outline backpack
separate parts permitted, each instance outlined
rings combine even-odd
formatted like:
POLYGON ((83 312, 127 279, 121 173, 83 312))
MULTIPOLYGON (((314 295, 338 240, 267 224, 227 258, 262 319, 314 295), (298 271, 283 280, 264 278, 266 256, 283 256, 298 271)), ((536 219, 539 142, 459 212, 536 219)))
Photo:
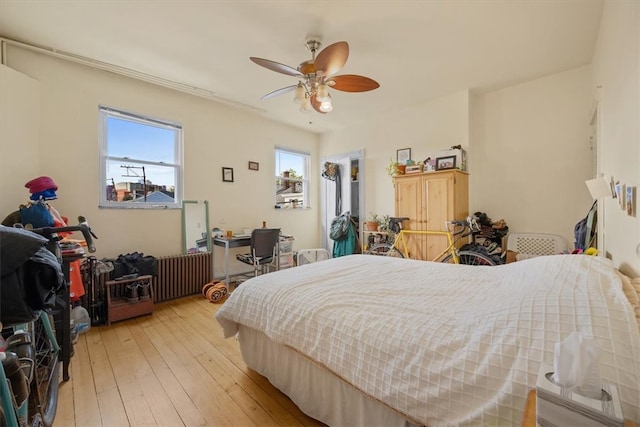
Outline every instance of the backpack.
POLYGON ((592 206, 586 217, 580 220, 574 227, 574 235, 575 241, 574 245, 576 250, 586 250, 591 244, 596 232, 596 225, 597 221, 596 217, 597 207, 597 200, 592 206))
POLYGON ((349 229, 350 221, 350 215, 347 213, 338 216, 333 219, 330 226, 330 230, 329 237, 333 240, 340 240, 346 237, 349 229))

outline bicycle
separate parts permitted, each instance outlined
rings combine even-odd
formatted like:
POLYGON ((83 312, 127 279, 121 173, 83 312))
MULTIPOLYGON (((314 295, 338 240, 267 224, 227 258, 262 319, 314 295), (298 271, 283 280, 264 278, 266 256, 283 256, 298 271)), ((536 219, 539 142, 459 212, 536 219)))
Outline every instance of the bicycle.
MULTIPOLYGON (((29 259, 13 271, 6 274, 3 269, 3 284, 13 284, 12 280, 15 273, 17 286, 23 287, 21 304, 9 314, 2 311, 0 319, 2 335, 7 347, 0 353, 3 367, 0 371, 0 425, 11 427, 36 426, 50 427, 53 423, 57 410, 61 348, 56 337, 52 309, 55 305, 56 295, 66 284, 61 270, 62 256, 59 244, 59 233, 78 231, 83 233, 89 252, 95 252, 92 237, 96 237, 82 217, 78 217, 81 223, 77 226, 59 227, 47 227, 28 230, 47 238, 41 241, 42 245, 32 250, 29 259), (35 297, 31 294, 36 288, 43 293, 35 297), (34 289, 33 280, 46 282, 38 284, 34 289)), ((23 242, 34 239, 25 231, 15 232, 14 227, 2 227, 14 231, 16 247, 23 242)), ((10 298, 4 290, 3 298, 10 298)))
POLYGON ((389 256, 403 258, 410 258, 408 240, 410 236, 445 236, 447 239, 447 247, 432 260, 445 263, 463 264, 467 265, 488 266, 498 265, 495 261, 488 256, 482 253, 470 250, 460 250, 456 244, 459 240, 470 236, 474 237, 475 233, 479 232, 479 227, 474 218, 470 217, 463 221, 448 221, 445 223, 446 227, 445 231, 433 230, 411 230, 402 228, 402 221, 410 219, 406 217, 394 217, 389 219, 389 228, 395 235, 392 243, 380 243, 372 245, 365 254, 383 256, 389 256))

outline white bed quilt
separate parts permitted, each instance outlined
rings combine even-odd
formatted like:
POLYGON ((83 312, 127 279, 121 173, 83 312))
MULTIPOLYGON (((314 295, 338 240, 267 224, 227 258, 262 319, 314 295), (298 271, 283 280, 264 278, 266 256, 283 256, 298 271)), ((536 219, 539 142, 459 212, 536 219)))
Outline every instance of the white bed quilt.
POLYGON ((365 393, 400 412, 410 420, 428 425, 519 425, 528 390, 534 388, 541 361, 553 365, 554 345, 576 330, 595 338, 600 348, 600 372, 603 379, 618 386, 625 418, 640 420, 640 336, 633 312, 609 260, 579 255, 563 255, 542 257, 495 267, 475 267, 360 255, 352 255, 263 275, 245 282, 235 290, 216 315, 227 337, 235 335, 240 324, 262 331, 274 341, 288 346, 327 368, 365 393))

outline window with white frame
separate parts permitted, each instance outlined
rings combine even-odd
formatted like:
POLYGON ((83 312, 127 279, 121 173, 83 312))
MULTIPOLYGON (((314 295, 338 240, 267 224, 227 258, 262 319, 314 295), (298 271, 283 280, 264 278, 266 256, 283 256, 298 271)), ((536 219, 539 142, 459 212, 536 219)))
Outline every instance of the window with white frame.
POLYGON ((178 124, 142 116, 103 106, 100 106, 100 207, 117 208, 180 208, 182 200, 182 127, 178 124))
POLYGON ((280 147, 276 147, 275 152, 275 192, 276 198, 275 207, 279 209, 285 209, 308 208, 309 204, 308 196, 309 190, 309 162, 310 154, 280 147))

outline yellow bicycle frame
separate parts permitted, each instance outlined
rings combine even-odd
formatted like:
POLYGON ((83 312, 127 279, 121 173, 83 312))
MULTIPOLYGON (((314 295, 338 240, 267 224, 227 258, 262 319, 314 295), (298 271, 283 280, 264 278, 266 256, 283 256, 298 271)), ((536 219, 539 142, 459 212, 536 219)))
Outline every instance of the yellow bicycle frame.
POLYGON ((422 230, 415 230, 401 229, 397 234, 392 245, 392 249, 397 249, 406 259, 410 258, 407 242, 409 238, 404 236, 409 235, 443 235, 447 237, 448 247, 432 260, 435 261, 439 260, 448 253, 451 254, 455 264, 459 264, 460 263, 458 255, 455 249, 455 242, 453 238, 453 233, 450 231, 422 230))

